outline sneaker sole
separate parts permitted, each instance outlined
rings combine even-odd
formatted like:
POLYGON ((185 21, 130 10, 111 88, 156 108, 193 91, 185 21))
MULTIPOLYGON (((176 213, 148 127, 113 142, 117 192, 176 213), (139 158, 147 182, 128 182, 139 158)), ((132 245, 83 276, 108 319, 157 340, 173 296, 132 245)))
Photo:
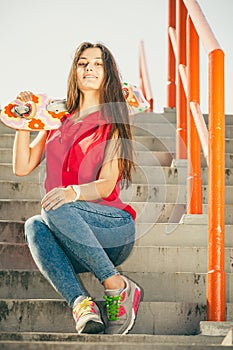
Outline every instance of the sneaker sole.
POLYGON ((83 329, 79 330, 78 333, 81 334, 85 333, 88 334, 94 334, 103 333, 105 328, 103 323, 92 321, 94 320, 91 320, 87 322, 83 329))

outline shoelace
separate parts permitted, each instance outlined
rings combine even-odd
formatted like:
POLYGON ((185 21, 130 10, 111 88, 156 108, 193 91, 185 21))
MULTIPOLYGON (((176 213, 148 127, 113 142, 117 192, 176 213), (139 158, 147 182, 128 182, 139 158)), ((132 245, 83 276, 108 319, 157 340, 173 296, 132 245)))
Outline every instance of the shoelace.
POLYGON ((77 319, 81 318, 80 317, 92 312, 92 308, 94 304, 91 298, 90 297, 86 297, 82 302, 78 304, 74 307, 73 312, 77 319))
POLYGON ((117 296, 104 296, 106 306, 107 310, 107 316, 110 321, 115 321, 119 319, 117 318, 119 314, 120 306, 121 295, 117 296))

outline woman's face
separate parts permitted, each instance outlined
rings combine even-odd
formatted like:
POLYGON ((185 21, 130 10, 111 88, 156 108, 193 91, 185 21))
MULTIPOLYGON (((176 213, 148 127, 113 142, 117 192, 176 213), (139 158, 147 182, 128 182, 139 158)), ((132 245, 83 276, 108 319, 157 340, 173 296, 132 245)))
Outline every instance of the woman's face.
POLYGON ((104 65, 102 57, 102 53, 100 48, 89 48, 84 50, 81 55, 77 63, 77 76, 78 88, 83 92, 93 90, 100 90, 104 79, 104 65))

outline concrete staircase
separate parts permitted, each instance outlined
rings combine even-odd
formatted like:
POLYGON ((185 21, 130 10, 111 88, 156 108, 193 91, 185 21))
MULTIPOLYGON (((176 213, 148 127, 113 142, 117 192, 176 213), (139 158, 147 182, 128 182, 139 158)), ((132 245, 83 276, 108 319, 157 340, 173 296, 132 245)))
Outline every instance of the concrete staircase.
MULTIPOLYGON (((122 346, 126 349, 209 349, 218 349, 224 337, 209 337, 200 335, 199 323, 206 318, 207 229, 207 171, 204 159, 202 159, 203 195, 203 215, 186 215, 186 182, 187 168, 185 163, 179 168, 172 166, 172 161, 175 155, 175 111, 166 109, 163 114, 146 113, 133 118, 135 141, 137 171, 134 175, 134 181, 130 189, 122 193, 122 198, 131 202, 138 214, 137 223, 137 238, 135 247, 130 257, 120 268, 123 273, 136 281, 144 290, 144 298, 140 306, 135 326, 128 336, 86 335, 77 336, 69 308, 38 271, 25 244, 23 222, 29 217, 40 212, 40 200, 43 193, 43 185, 44 168, 43 164, 27 177, 15 177, 12 172, 12 146, 15 132, 0 124, 0 252, 0 349, 118 349, 122 346)), ((226 258, 228 319, 233 321, 233 199, 233 116, 226 116, 226 258)), ((103 289, 91 274, 87 273, 80 276, 91 295, 94 295, 102 306, 103 289)))

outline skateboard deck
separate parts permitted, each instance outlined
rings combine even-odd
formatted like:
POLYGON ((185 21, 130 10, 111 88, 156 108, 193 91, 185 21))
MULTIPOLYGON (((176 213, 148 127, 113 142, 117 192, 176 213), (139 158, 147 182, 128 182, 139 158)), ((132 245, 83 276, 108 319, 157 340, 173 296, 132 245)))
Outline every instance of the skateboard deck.
MULTIPOLYGON (((45 94, 36 94, 38 95, 33 95, 32 100, 27 102, 23 102, 19 99, 15 99, 5 106, 1 112, 0 117, 1 121, 8 127, 15 129, 27 130, 32 131, 51 130, 59 128, 61 124, 61 119, 68 113, 66 105, 66 100, 62 99, 51 99, 45 94)), ((129 108, 130 114, 139 113, 148 110, 150 106, 144 97, 140 88, 135 85, 127 83, 122 83, 122 90, 129 108)))
POLYGON ((57 129, 61 124, 61 119, 68 113, 66 107, 66 101, 57 99, 49 99, 46 94, 36 94, 38 95, 33 95, 32 100, 25 103, 18 99, 14 100, 4 107, 1 113, 1 121, 7 126, 11 128, 25 130, 36 131, 57 129))

